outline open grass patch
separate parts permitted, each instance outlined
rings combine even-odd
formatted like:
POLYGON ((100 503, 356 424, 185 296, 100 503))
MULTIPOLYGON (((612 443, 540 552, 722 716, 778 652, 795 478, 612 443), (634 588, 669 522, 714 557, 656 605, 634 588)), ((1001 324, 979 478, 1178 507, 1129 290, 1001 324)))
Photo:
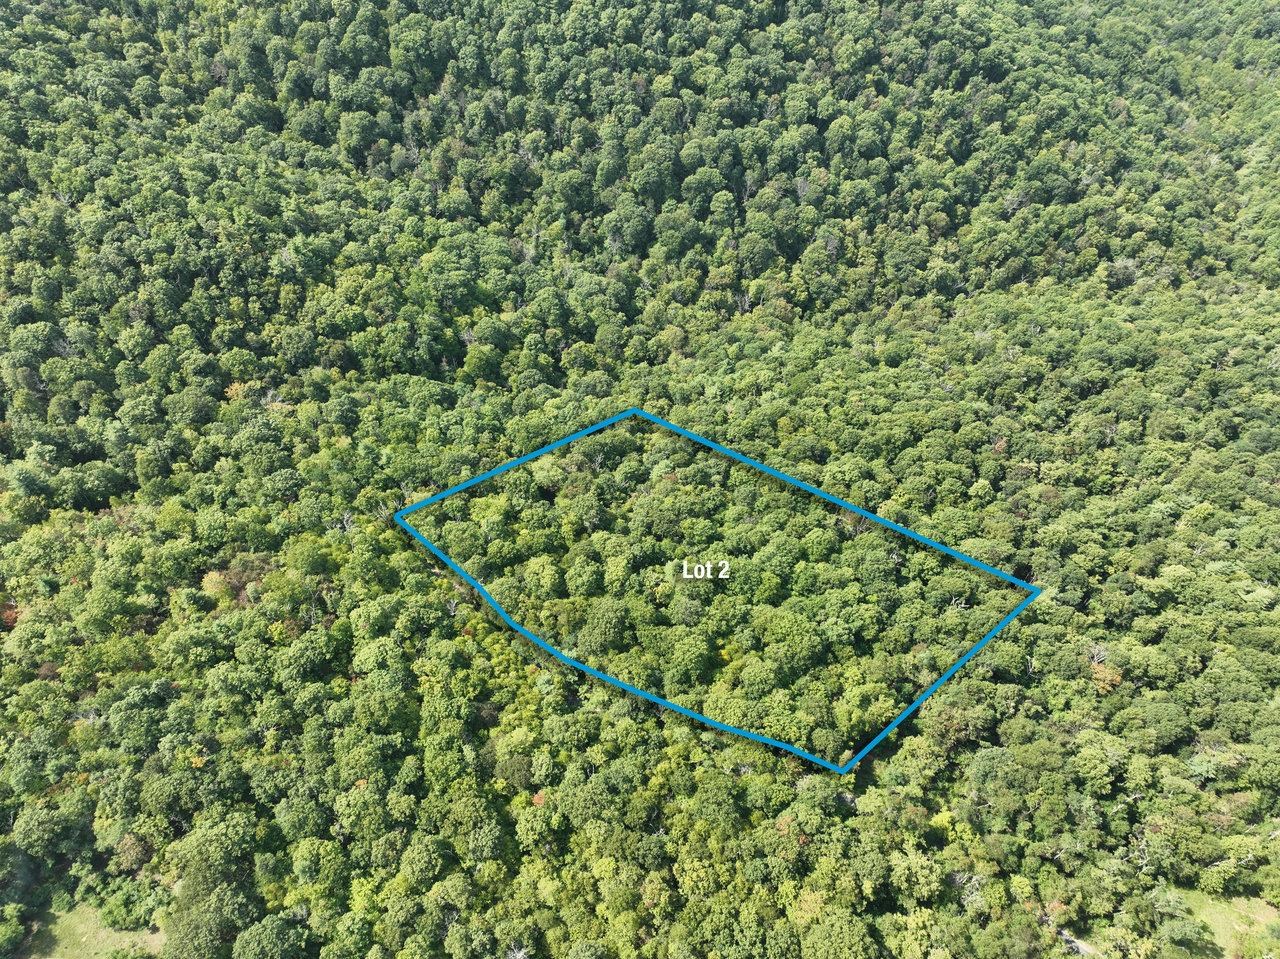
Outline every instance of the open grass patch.
POLYGON ((20 959, 107 959, 120 950, 131 952, 140 951, 144 954, 157 955, 163 942, 163 933, 145 930, 139 931, 113 930, 104 924, 97 910, 90 905, 82 903, 65 912, 48 912, 41 916, 35 929, 20 953, 20 959))
POLYGON ((1213 940, 1226 957, 1240 956, 1248 939, 1266 933, 1268 928, 1280 923, 1280 910, 1260 898, 1246 897, 1219 898, 1197 890, 1182 890, 1181 894, 1193 919, 1203 922, 1210 929, 1213 940))

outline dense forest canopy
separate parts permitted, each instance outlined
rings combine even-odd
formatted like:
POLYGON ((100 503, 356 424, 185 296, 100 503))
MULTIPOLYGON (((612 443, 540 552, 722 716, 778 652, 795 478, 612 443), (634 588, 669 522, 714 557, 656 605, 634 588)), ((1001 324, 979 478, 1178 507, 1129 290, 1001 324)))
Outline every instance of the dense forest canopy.
MULTIPOLYGON (((1280 906, 1280 295, 1280 14, 1263 0, 976 0, 962 3, 424 0, 14 0, 0 10, 0 955, 16 955, 44 911, 89 902, 113 928, 161 927, 166 959, 631 959, 1043 956, 1088 949, 1119 958, 1217 954, 1196 902, 1237 897, 1280 906), (390 521, 398 507, 630 406, 640 406, 1043 586, 1043 596, 853 776, 839 778, 763 746, 701 730, 554 663, 514 637, 390 521)), ((1280 951, 1280 933, 1254 929, 1229 948, 1253 959, 1280 951)))
POLYGON ((411 513, 408 521, 476 581, 513 620, 578 662, 721 723, 768 737, 842 767, 1030 594, 991 574, 673 432, 632 419, 573 442, 411 513))

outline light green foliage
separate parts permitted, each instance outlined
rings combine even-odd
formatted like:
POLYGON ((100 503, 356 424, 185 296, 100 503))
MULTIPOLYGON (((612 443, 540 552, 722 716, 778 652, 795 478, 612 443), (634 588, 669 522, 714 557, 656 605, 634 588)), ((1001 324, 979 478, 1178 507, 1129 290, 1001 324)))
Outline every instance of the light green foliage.
MULTIPOLYGON (((1261 0, 941 3, 447 0, 64 2, 0 7, 0 894, 0 942, 51 903, 88 902, 118 923, 163 922, 168 955, 217 959, 281 948, 317 959, 899 955, 933 959, 1064 954, 1066 929, 1116 956, 1177 956, 1210 946, 1173 887, 1277 902, 1280 795, 1280 452, 1279 31, 1261 0), (756 745, 696 729, 536 655, 389 522, 396 508, 630 406, 640 406, 1044 586, 1045 596, 855 776, 838 778, 756 745)), ((534 570, 549 602, 615 600, 600 634, 622 645, 654 625, 627 595, 639 558, 608 524, 609 489, 585 489, 553 525, 509 516, 500 502, 458 524, 456 549, 505 567, 558 536, 568 565, 534 570)), ((782 608, 790 572, 839 559, 839 531, 806 529, 791 556, 761 556, 751 602, 782 608)), ((667 602, 673 653, 657 681, 681 683, 715 663, 718 647, 698 648, 706 600, 695 594, 667 602)), ((909 599, 876 640, 895 662, 926 640, 930 595, 909 599)), ((882 674, 847 676, 832 721, 853 728, 881 709, 882 674)), ((656 510, 645 528, 700 541, 738 533, 656 510)))

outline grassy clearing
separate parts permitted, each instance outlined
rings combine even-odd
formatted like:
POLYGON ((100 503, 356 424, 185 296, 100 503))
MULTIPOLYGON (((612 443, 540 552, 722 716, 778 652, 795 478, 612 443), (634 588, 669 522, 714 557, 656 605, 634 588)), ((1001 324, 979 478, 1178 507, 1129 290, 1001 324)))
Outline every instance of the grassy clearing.
MULTIPOLYGON (((1187 907, 1187 914, 1194 921, 1203 922, 1210 932, 1211 941, 1190 950, 1197 959, 1238 959, 1245 947, 1251 942, 1256 946, 1259 937, 1265 937, 1266 930, 1280 922, 1280 910, 1258 897, 1236 897, 1228 899, 1213 896, 1197 890, 1177 889, 1177 893, 1187 907)), ((1103 939, 1095 937, 1097 944, 1077 937, 1066 930, 1060 930, 1059 934, 1072 953, 1084 956, 1115 955, 1111 950, 1112 946, 1103 943, 1103 939)))
POLYGON ((1226 956, 1235 956, 1240 939, 1244 936, 1262 931, 1267 925, 1280 921, 1280 911, 1260 898, 1242 897, 1223 899, 1194 890, 1180 890, 1181 894, 1193 918, 1202 921, 1210 928, 1214 940, 1226 956))
POLYGON ((103 924, 96 909, 86 904, 79 904, 69 911, 61 913, 47 913, 41 917, 40 926, 29 939, 20 955, 21 959, 105 959, 116 949, 142 949, 157 955, 164 938, 161 933, 144 931, 119 931, 110 929, 103 924))

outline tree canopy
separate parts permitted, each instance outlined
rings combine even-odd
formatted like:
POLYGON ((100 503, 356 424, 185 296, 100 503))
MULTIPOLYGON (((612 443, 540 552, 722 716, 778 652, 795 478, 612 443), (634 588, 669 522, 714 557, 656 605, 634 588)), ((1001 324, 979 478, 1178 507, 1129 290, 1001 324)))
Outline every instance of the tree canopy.
POLYGON ((767 736, 842 765, 1029 595, 972 566, 665 429, 633 419, 564 446, 410 515, 410 522, 473 576, 516 621, 561 651, 614 678, 721 722, 767 736))
MULTIPOLYGON (((503 0, 13 0, 0 10, 0 955, 15 955, 42 909, 89 901, 112 926, 162 926, 166 959, 518 959, 792 959, 1067 955, 1077 941, 1112 957, 1187 957, 1213 948, 1184 891, 1280 903, 1280 344, 1280 20, 1263 0, 975 0, 971 2, 503 0), (699 727, 558 665, 515 637, 391 521, 400 507, 631 406, 641 407, 1040 585, 1045 595, 850 777, 699 727)), ((599 598, 581 638, 604 655, 625 653, 647 624, 609 585, 646 560, 602 551, 527 571, 540 589, 599 598)), ((803 562, 839 546, 812 526, 787 555, 753 556, 760 591, 803 589, 803 562)), ((684 503, 636 516, 655 531, 689 520, 688 535, 742 536, 684 503)), ((607 533, 608 487, 576 493, 556 522, 607 533)), ((679 633, 659 679, 682 683, 709 669, 695 632, 679 633)), ((458 530, 458 550, 491 553, 483 511, 458 530)), ((664 607, 673 634, 700 624, 693 594, 664 607)), ((767 691, 782 666, 761 656, 737 689, 767 691)), ((1276 936, 1259 930, 1237 952, 1274 954, 1276 936)))

